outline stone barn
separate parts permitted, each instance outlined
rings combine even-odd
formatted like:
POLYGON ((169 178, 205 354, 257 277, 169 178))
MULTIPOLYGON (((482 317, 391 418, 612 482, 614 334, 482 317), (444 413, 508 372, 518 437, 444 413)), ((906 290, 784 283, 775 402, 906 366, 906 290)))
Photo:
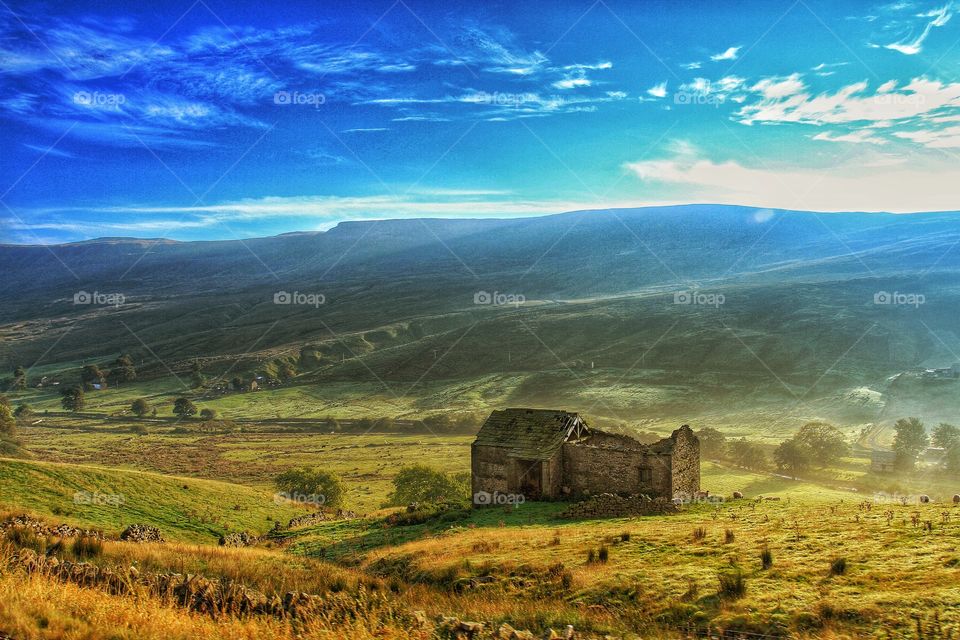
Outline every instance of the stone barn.
POLYGON ((700 489, 700 464, 699 441, 687 424, 676 430, 669 437, 647 446, 627 436, 603 432, 589 427, 579 414, 556 410, 513 408, 493 412, 483 424, 471 449, 472 490, 475 504, 491 503, 494 495, 522 494, 527 499, 574 498, 598 493, 641 494, 669 499, 693 497, 700 489))

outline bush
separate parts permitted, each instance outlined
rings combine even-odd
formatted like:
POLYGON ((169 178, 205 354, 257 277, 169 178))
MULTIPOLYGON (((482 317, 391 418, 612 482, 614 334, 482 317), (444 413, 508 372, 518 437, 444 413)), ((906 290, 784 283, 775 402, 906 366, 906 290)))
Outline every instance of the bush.
POLYGON ((142 424, 135 424, 130 427, 131 433, 138 435, 145 435, 149 432, 146 426, 142 424))
POLYGON ((743 597, 746 593, 746 580, 742 571, 738 566, 735 565, 730 568, 718 574, 719 585, 718 594, 721 599, 737 599, 743 597))
POLYGON ((724 540, 725 544, 729 544, 733 543, 735 539, 735 535, 734 531, 730 529, 725 529, 725 536, 724 540))
POLYGON ((847 561, 845 557, 840 557, 835 559, 831 562, 830 569, 830 575, 834 576, 841 575, 845 575, 847 568, 847 561))
POLYGON ((101 556, 103 551, 103 543, 99 538, 92 536, 81 536, 75 540, 72 546, 72 552, 75 557, 79 559, 88 559, 101 556))
POLYGON ((423 465, 414 465, 402 468, 393 481, 394 489, 388 496, 384 506, 402 506, 414 503, 434 503, 450 501, 459 501, 469 499, 470 483, 469 474, 459 474, 455 475, 447 474, 423 465))
POLYGON ((185 418, 193 416, 197 413, 197 409, 190 399, 184 397, 176 398, 173 409, 173 413, 180 418, 185 418))
POLYGON ((772 566, 773 562, 773 558, 772 553, 768 547, 764 547, 761 551, 760 558, 761 556, 761 565, 764 570, 768 569, 772 566))
POLYGON ((150 412, 150 406, 144 398, 138 398, 132 402, 131 407, 131 412, 138 417, 143 417, 150 412))
POLYGON ((705 539, 707 535, 707 530, 703 527, 696 527, 693 532, 693 541, 701 541, 705 539))
POLYGON ((299 501, 311 502, 319 506, 338 508, 344 505, 344 491, 341 479, 334 474, 329 472, 304 467, 299 469, 292 469, 285 472, 276 477, 275 484, 279 491, 285 494, 288 499, 299 501))

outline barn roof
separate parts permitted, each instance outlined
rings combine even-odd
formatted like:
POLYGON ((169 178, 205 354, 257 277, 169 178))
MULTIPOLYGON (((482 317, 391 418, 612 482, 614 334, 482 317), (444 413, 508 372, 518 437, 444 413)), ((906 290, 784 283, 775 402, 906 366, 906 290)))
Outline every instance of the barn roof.
POLYGON ((578 437, 588 432, 587 427, 579 414, 558 410, 515 408, 493 411, 481 428, 474 443, 475 445, 503 448, 509 457, 531 460, 545 460, 551 458, 571 436, 578 437))

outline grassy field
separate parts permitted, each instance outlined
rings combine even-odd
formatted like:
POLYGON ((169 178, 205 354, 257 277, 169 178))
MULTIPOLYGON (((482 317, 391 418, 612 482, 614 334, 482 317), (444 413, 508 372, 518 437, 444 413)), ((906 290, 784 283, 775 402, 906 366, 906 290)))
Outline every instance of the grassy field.
POLYGON ((140 471, 122 470, 86 465, 73 465, 47 462, 0 459, 0 502, 7 510, 26 510, 79 526, 101 528, 115 534, 133 522, 157 526, 168 539, 211 543, 226 532, 247 530, 260 533, 270 530, 274 520, 285 522, 304 511, 293 506, 275 504, 271 492, 241 485, 203 479, 175 477, 140 471))

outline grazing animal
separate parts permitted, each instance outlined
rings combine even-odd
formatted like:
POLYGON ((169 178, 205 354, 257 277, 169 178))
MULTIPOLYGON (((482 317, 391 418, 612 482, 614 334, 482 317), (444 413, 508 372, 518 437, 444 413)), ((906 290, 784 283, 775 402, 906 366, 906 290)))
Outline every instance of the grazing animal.
MULTIPOLYGON (((738 491, 734 491, 732 495, 734 499, 741 499, 744 497, 742 492, 738 491)), ((960 496, 956 496, 959 497, 960 497, 960 496)))
POLYGON ((960 504, 960 494, 955 494, 952 500, 954 504, 960 504))
POLYGON ((930 502, 930 500, 929 496, 924 494, 919 497, 919 499, 921 503, 926 504, 930 502))

